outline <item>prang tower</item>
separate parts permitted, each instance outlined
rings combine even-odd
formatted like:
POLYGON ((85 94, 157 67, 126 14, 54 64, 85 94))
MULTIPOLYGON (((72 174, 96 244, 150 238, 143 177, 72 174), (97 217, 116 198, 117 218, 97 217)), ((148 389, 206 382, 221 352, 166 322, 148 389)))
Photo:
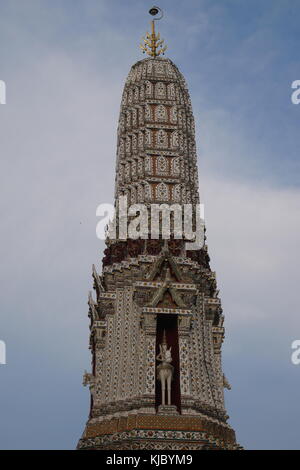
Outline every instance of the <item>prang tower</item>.
MULTIPOLYGON (((170 240, 154 239, 149 236, 137 239, 107 239, 101 276, 93 266, 93 278, 96 297, 89 295, 90 346, 92 357, 92 371, 84 375, 84 384, 89 385, 91 396, 90 416, 77 449, 173 449, 177 450, 220 449, 237 449, 235 433, 227 423, 228 418, 224 405, 224 388, 229 386, 222 371, 221 348, 224 336, 223 316, 214 273, 211 269, 206 245, 196 250, 186 249, 186 241, 173 236, 170 240)), ((116 202, 120 196, 127 196, 129 204, 141 203, 148 207, 152 204, 191 204, 195 207, 199 202, 194 121, 188 89, 184 78, 172 61, 160 56, 166 49, 155 31, 153 20, 151 33, 147 35, 142 48, 151 56, 132 65, 126 81, 122 98, 118 130, 116 180, 116 202)))

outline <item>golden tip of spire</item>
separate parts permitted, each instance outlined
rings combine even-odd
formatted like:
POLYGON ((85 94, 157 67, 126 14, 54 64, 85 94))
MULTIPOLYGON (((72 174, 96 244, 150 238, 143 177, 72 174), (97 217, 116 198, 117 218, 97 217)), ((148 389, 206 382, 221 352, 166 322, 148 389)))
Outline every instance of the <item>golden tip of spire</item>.
POLYGON ((154 58, 160 55, 164 55, 165 51, 167 50, 167 46, 164 43, 164 39, 160 39, 160 33, 156 34, 155 29, 155 21, 160 20, 163 16, 163 11, 159 7, 155 6, 149 10, 149 14, 154 17, 160 13, 160 17, 154 18, 151 22, 151 35, 147 32, 145 37, 143 38, 144 44, 142 42, 140 45, 141 50, 145 53, 154 58))

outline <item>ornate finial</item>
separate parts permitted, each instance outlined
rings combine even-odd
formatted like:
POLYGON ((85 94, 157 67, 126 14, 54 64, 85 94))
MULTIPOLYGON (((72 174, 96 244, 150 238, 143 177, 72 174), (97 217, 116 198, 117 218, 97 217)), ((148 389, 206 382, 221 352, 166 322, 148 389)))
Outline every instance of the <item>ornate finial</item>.
POLYGON ((140 47, 144 53, 148 53, 147 54, 152 57, 156 57, 160 55, 165 53, 167 46, 164 46, 164 40, 160 38, 160 34, 155 34, 155 25, 154 21, 160 20, 163 16, 163 11, 158 7, 154 6, 148 11, 150 15, 155 16, 160 12, 160 17, 154 18, 151 22, 151 34, 147 33, 143 40, 145 44, 141 44, 140 47))

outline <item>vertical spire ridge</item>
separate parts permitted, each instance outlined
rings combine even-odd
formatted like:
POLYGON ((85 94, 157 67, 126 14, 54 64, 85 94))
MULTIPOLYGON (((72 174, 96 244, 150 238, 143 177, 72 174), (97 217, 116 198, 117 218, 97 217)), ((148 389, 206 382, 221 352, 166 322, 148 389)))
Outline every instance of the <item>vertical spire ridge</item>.
POLYGON ((147 53, 150 56, 154 58, 160 55, 165 53, 167 47, 164 43, 164 39, 160 39, 160 33, 156 34, 155 29, 155 21, 162 19, 163 15, 163 11, 158 7, 154 6, 149 10, 149 14, 155 16, 160 12, 160 17, 154 18, 151 22, 151 35, 147 32, 143 40, 145 44, 140 44, 140 48, 142 49, 143 53, 147 53))

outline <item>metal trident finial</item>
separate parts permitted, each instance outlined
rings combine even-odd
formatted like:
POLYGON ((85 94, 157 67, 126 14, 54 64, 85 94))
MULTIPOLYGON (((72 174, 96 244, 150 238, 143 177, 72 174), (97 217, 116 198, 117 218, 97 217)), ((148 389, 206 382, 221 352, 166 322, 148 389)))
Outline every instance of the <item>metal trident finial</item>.
POLYGON ((147 33, 143 40, 145 44, 140 44, 140 48, 142 49, 143 53, 147 53, 150 57, 156 57, 160 55, 165 53, 167 46, 164 46, 164 40, 160 38, 160 34, 155 34, 155 21, 162 19, 163 15, 163 11, 158 7, 154 6, 149 10, 149 14, 155 16, 160 12, 160 17, 154 18, 151 22, 151 34, 147 33))

